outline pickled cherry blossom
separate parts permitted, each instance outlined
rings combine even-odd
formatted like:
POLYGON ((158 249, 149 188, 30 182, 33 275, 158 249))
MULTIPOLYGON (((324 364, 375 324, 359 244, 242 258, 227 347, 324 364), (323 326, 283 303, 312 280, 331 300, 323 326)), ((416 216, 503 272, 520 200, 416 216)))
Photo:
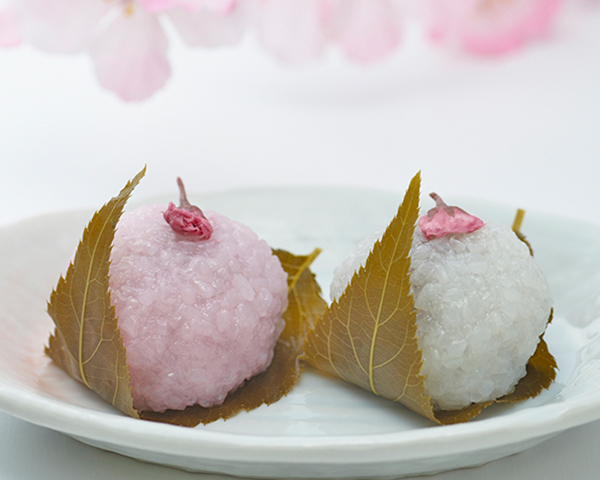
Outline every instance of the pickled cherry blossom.
POLYGON ((163 217, 175 233, 184 236, 193 237, 199 240, 208 240, 212 236, 213 230, 212 226, 200 208, 190 203, 187 197, 184 185, 180 177, 177 181, 180 192, 180 204, 178 208, 170 201, 168 208, 163 214, 163 217))
POLYGON ((465 233, 471 233, 481 228, 485 225, 482 220, 468 213, 462 209, 454 206, 449 206, 435 193, 429 194, 436 201, 436 206, 428 211, 427 214, 419 218, 418 223, 420 229, 427 240, 437 239, 450 234, 465 233))

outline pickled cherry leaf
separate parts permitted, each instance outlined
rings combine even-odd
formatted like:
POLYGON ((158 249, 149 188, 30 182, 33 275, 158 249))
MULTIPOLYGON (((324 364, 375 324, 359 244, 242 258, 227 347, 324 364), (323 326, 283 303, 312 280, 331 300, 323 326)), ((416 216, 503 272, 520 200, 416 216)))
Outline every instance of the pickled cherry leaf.
POLYGON ((412 180, 397 214, 380 240, 376 242, 364 266, 359 269, 338 301, 334 301, 308 335, 305 350, 306 359, 314 366, 385 398, 402 403, 412 410, 435 421, 429 398, 425 395, 423 378, 420 374, 422 360, 416 337, 416 312, 410 289, 410 251, 419 209, 420 173, 412 180))
POLYGON ((390 400, 401 403, 415 412, 439 424, 450 424, 468 421, 494 402, 517 402, 536 396, 554 380, 556 364, 545 343, 542 335, 536 351, 527 363, 527 373, 516 386, 514 392, 497 400, 473 404, 459 410, 434 410, 430 398, 425 394, 424 377, 420 373, 423 360, 416 336, 416 311, 410 289, 410 252, 419 210, 420 175, 418 173, 412 180, 397 213, 380 240, 376 242, 364 266, 356 272, 340 298, 329 306, 308 333, 305 346, 305 358, 315 367, 390 400))
POLYGON ((51 295, 47 310, 55 324, 55 331, 50 337, 46 353, 72 377, 81 382, 123 412, 137 418, 138 414, 134 408, 125 349, 109 293, 109 264, 115 230, 126 202, 145 173, 145 167, 113 198, 95 214, 84 231, 73 261, 69 266, 65 277, 61 276, 56 287, 51 295))
POLYGON ((262 373, 253 377, 235 391, 229 394, 222 405, 206 408, 197 405, 189 407, 182 411, 168 410, 162 413, 148 411, 140 412, 140 417, 148 420, 184 426, 193 427, 201 423, 206 424, 219 419, 226 419, 242 411, 252 410, 264 404, 269 405, 277 401, 287 394, 298 381, 301 373, 300 357, 308 329, 325 310, 326 304, 321 295, 321 290, 309 267, 320 252, 318 249, 308 256, 296 256, 283 250, 274 250, 288 276, 288 307, 283 316, 286 325, 276 344, 273 359, 270 366, 262 373))
POLYGON ((518 209, 512 226, 512 229, 515 234, 528 248, 531 256, 533 257, 534 255, 533 249, 530 243, 522 232, 521 228, 525 215, 525 210, 521 209, 518 209))

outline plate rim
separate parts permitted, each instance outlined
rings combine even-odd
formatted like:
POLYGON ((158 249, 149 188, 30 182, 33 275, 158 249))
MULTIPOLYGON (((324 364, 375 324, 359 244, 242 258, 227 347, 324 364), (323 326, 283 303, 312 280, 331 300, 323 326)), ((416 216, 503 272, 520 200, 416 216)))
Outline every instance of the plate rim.
MULTIPOLYGON (((519 410, 509 414, 456 425, 441 426, 433 425, 415 430, 357 435, 302 436, 251 435, 228 432, 206 431, 150 422, 143 422, 120 414, 98 411, 31 393, 6 385, 0 371, 0 409, 23 420, 67 434, 125 447, 131 446, 134 438, 136 447, 152 452, 183 455, 182 446, 191 455, 198 452, 194 448, 199 444, 212 443, 211 457, 237 461, 232 456, 232 449, 238 461, 249 459, 258 451, 270 448, 278 455, 294 454, 293 458, 282 457, 283 462, 294 461, 299 464, 309 463, 320 457, 323 447, 359 450, 351 462, 364 463, 366 458, 370 461, 391 449, 397 449, 395 460, 422 458, 426 459, 433 455, 455 455, 474 448, 465 449, 464 442, 477 442, 476 450, 494 448, 556 434, 571 428, 600 419, 600 395, 596 395, 592 404, 587 397, 570 399, 519 410), (167 451, 159 446, 147 433, 156 429, 162 439, 169 439, 167 451), (507 419, 516 418, 519 428, 507 428, 507 419), (299 447, 304 455, 297 458, 299 447), (218 449, 230 450, 219 455, 218 449), (89 431, 90 426, 95 426, 93 433, 89 431), (479 436, 484 432, 484 441, 479 436), (531 415, 533 409, 537 415, 531 415), (457 441, 448 442, 449 438, 457 441)), ((46 213, 31 218, 83 215, 93 209, 85 208, 46 213)), ((380 190, 361 187, 360 190, 379 195, 401 195, 395 190, 380 190)), ((25 219, 0 227, 0 233, 15 228, 32 219, 25 219)), ((230 189, 237 194, 264 192, 265 188, 230 189)), ((570 222, 599 230, 596 224, 566 217, 570 222)), ((505 209, 510 206, 483 200, 486 206, 505 209)), ((337 190, 357 191, 355 187, 336 186, 337 190)), ((229 193, 224 191, 204 193, 206 197, 229 193)), ((265 190, 289 191, 285 186, 265 190)), ((542 216, 563 217, 543 212, 537 212, 542 216)), ((301 190, 315 187, 303 186, 294 189, 301 190)), ((327 186, 316 186, 320 189, 329 190, 327 186)))

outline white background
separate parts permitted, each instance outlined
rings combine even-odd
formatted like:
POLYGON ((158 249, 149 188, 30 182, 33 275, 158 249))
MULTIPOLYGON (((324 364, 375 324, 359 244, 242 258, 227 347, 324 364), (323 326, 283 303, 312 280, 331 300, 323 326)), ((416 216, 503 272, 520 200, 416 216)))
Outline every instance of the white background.
MULTIPOLYGON (((453 195, 468 196, 600 223, 600 6, 588 7, 572 2, 551 37, 504 58, 473 58, 430 47, 417 29, 408 31, 403 49, 385 62, 365 68, 350 64, 336 51, 317 64, 299 67, 282 65, 260 50, 250 38, 243 46, 213 51, 190 50, 173 41, 170 51, 174 74, 167 86, 150 100, 140 104, 126 104, 98 87, 87 56, 48 56, 26 47, 0 52, 0 226, 51 211, 100 206, 147 163, 148 173, 135 195, 139 197, 175 192, 175 176, 183 176, 190 191, 197 192, 252 186, 300 184, 356 185, 403 191, 414 174, 421 169, 425 191, 435 190, 451 201, 453 195)), ((68 438, 0 413, 0 480, 51 479, 219 479, 149 465, 88 447, 68 438)), ((600 469, 600 423, 593 423, 562 434, 529 451, 476 469, 439 475, 435 479, 573 478, 595 480, 600 469)))

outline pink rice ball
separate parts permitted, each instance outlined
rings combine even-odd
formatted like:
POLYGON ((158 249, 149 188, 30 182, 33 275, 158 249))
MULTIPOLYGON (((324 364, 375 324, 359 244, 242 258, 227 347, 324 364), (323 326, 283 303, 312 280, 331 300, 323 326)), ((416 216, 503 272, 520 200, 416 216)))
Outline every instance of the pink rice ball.
POLYGON ((111 294, 127 355, 135 409, 140 411, 149 410, 160 412, 169 409, 180 410, 197 403, 205 408, 221 404, 229 393, 237 389, 244 381, 265 370, 272 361, 275 345, 284 326, 282 315, 287 307, 287 276, 278 259, 264 240, 260 240, 250 228, 215 212, 204 211, 214 230, 208 241, 177 235, 163 218, 164 205, 147 205, 125 214, 118 224, 111 257, 110 282, 111 294))

